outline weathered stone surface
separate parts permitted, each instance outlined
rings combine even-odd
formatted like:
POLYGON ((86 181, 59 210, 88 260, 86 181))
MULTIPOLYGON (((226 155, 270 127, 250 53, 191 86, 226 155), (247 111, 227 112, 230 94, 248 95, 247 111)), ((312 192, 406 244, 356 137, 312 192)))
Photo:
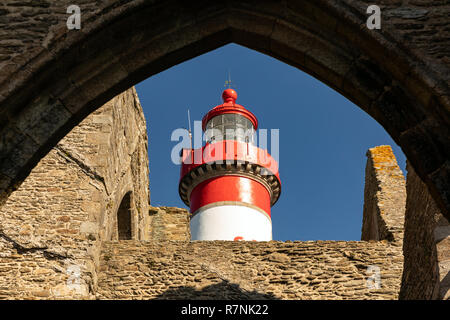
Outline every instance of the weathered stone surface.
POLYGON ((403 261, 401 247, 379 242, 306 241, 284 242, 273 241, 267 242, 197 241, 192 242, 176 241, 123 241, 104 243, 101 254, 101 270, 97 295, 97 299, 398 299, 403 261), (370 287, 372 273, 369 267, 379 267, 380 275, 380 288, 370 287), (124 271, 129 266, 134 268, 132 272, 127 272, 128 278, 124 277, 124 271), (346 256, 348 251, 352 252, 352 257, 346 256), (139 278, 146 281, 135 281, 139 278))
POLYGON ((188 210, 174 207, 150 207, 149 212, 149 240, 159 241, 166 240, 173 240, 190 241, 190 228, 189 224, 190 220, 190 214, 188 210))
POLYGON ((400 169, 390 146, 381 146, 370 149, 367 153, 368 158, 366 168, 365 178, 364 205, 362 231, 361 240, 383 240, 394 241, 401 245, 403 240, 403 230, 406 196, 405 179, 400 169))
POLYGON ((101 241, 117 239, 117 211, 124 194, 131 191, 133 195, 132 218, 132 239, 147 239, 149 193, 147 143, 145 119, 134 88, 131 88, 101 107, 70 132, 32 171, 23 184, 8 199, 4 206, 0 208, 0 287, 6 288, 1 296, 5 298, 29 299, 40 298, 92 298, 97 282, 98 257, 101 241), (70 286, 72 279, 77 286, 70 286))
POLYGON ((450 299, 450 275, 450 225, 446 218, 443 217, 430 195, 426 186, 416 174, 414 170, 408 162, 407 167, 408 172, 407 177, 407 197, 405 217, 405 236, 403 245, 404 257, 404 267, 400 297, 402 299, 450 299))

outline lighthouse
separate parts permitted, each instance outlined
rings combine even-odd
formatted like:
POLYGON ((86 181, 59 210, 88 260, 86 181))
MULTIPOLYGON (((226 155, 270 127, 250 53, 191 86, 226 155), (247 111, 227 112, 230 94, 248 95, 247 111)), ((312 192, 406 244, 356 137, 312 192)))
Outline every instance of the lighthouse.
POLYGON ((211 109, 202 119, 202 127, 204 134, 205 146, 195 149, 183 149, 181 153, 181 169, 179 185, 179 194, 182 200, 190 209, 191 216, 190 220, 191 240, 229 240, 268 241, 272 240, 272 231, 271 208, 277 201, 280 195, 281 187, 277 161, 264 149, 258 148, 255 142, 258 125, 258 121, 254 114, 241 105, 236 103, 237 97, 236 91, 230 88, 223 91, 222 98, 224 103, 211 109))

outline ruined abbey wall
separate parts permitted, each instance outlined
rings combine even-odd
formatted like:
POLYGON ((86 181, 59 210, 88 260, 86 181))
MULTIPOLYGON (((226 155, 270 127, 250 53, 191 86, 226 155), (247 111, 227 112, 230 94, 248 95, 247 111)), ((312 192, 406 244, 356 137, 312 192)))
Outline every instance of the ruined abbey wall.
POLYGON ((130 241, 106 242, 102 248, 97 298, 102 299, 398 299, 403 262, 401 247, 395 246, 385 242, 345 241, 272 241, 266 242, 234 241, 150 241, 144 242, 130 241), (376 286, 377 271, 379 272, 380 286, 376 286))
POLYGON ((414 170, 408 162, 407 165, 407 196, 405 220, 404 256, 405 260, 400 299, 450 299, 450 224, 442 215, 438 209, 434 201, 430 195, 426 186, 416 174, 414 170))
POLYGON ((130 88, 93 113, 74 129, 45 157, 41 160, 18 190, 14 192, 0 211, 0 297, 25 299, 32 298, 82 298, 91 296, 97 284, 98 257, 101 241, 118 239, 116 213, 125 194, 131 192, 131 230, 133 239, 144 239, 148 236, 147 227, 149 195, 147 141, 145 119, 135 89, 130 88))
POLYGON ((392 150, 390 146, 379 146, 368 150, 365 174, 364 204, 361 240, 374 240, 378 241, 383 240, 394 241, 400 245, 403 241, 403 228, 406 197, 405 179, 398 165, 392 150))
POLYGON ((149 234, 149 240, 162 241, 169 240, 186 241, 190 241, 190 212, 186 209, 171 207, 163 207, 150 207, 149 212, 149 226, 148 230, 149 234))

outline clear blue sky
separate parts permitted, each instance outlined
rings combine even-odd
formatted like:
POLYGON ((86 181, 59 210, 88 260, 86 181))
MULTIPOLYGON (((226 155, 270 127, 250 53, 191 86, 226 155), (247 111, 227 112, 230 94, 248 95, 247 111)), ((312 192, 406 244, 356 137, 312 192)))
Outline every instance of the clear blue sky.
POLYGON ((391 145, 401 168, 405 174, 405 157, 401 150, 379 124, 367 114, 340 94, 306 73, 268 56, 235 44, 230 44, 175 66, 140 83, 136 87, 146 117, 149 139, 150 179, 151 205, 156 206, 168 206, 185 207, 178 194, 179 167, 171 162, 170 152, 177 142, 169 140, 174 129, 187 126, 187 108, 191 113, 191 121, 199 120, 213 107, 221 103, 221 96, 229 69, 238 96, 237 103, 243 105, 257 116, 260 128, 280 129, 280 174, 282 185, 281 197, 272 209, 273 240, 360 240, 363 205, 364 179, 366 159, 365 153, 369 148, 380 145, 391 145))

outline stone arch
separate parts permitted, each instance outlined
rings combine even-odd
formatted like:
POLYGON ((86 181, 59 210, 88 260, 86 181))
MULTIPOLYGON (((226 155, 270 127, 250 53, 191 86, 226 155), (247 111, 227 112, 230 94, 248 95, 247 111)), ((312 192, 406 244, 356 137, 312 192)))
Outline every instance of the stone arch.
POLYGON ((132 192, 130 191, 123 196, 120 204, 117 210, 116 216, 117 222, 117 229, 116 227, 117 235, 117 240, 131 240, 133 237, 133 211, 132 204, 133 206, 132 192))
POLYGON ((393 21, 384 23, 381 31, 368 30, 365 25, 367 4, 360 1, 343 1, 338 3, 322 0, 303 1, 271 1, 257 2, 225 1, 218 4, 208 2, 188 6, 180 2, 158 2, 154 4, 143 1, 124 2, 110 1, 96 10, 86 11, 81 31, 68 31, 64 21, 51 27, 41 46, 14 59, 24 64, 1 77, 0 90, 0 155, 0 190, 3 201, 46 153, 72 128, 90 113, 114 96, 140 81, 167 68, 231 42, 236 43, 269 55, 305 71, 339 92, 364 110, 380 123, 401 147, 416 171, 429 188, 432 195, 446 217, 450 219, 450 179, 449 130, 450 91, 443 75, 450 69, 444 64, 431 63, 403 39, 397 36, 393 21))

